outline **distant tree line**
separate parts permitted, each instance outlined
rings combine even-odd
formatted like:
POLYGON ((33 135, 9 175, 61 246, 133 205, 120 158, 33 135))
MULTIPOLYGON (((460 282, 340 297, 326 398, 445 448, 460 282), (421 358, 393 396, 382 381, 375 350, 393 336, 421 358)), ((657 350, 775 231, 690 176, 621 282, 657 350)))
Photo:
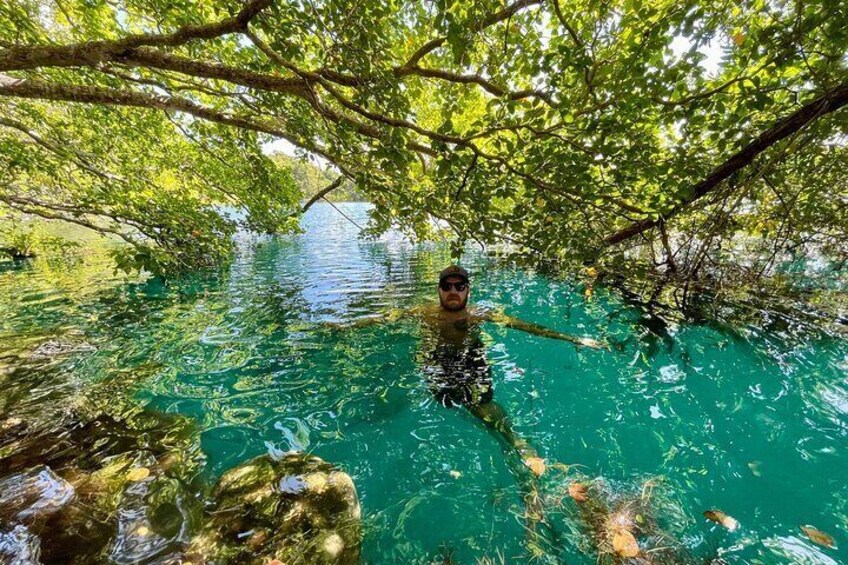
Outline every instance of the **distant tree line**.
MULTIPOLYGON (((303 197, 307 202, 333 183, 339 178, 339 174, 328 167, 322 167, 303 158, 292 157, 280 152, 271 154, 271 159, 282 168, 289 170, 294 182, 301 192, 303 197)), ((333 202, 339 201, 346 202, 358 202, 367 201, 367 197, 359 191, 351 180, 345 178, 341 186, 334 188, 328 196, 333 202)))

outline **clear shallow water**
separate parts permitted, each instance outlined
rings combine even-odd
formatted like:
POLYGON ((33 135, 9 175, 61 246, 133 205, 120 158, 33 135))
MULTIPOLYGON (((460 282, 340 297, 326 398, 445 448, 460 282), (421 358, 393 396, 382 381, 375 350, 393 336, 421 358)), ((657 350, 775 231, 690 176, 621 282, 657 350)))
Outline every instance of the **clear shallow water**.
MULTIPOLYGON (((240 242, 235 264, 224 274, 201 274, 164 285, 114 276, 106 260, 94 256, 72 266, 5 266, 0 273, 0 379, 4 379, 0 408, 7 415, 88 390, 89 383, 126 380, 126 400, 155 410, 186 415, 197 421, 209 481, 239 463, 264 452, 309 451, 346 469, 357 485, 363 510, 363 562, 428 562, 451 555, 455 563, 469 563, 483 557, 527 560, 521 493, 507 453, 495 437, 464 409, 446 409, 435 402, 422 377, 420 363, 421 329, 414 318, 338 333, 326 331, 320 324, 368 317, 388 308, 410 306, 435 299, 434 276, 450 259, 440 246, 413 246, 393 235, 372 243, 356 239, 356 228, 327 206, 318 205, 304 218, 304 235, 240 242), (78 351, 21 371, 17 355, 50 339, 78 344, 78 351)), ((614 291, 598 287, 589 301, 583 281, 565 281, 503 265, 472 251, 465 261, 473 274, 473 301, 558 330, 605 339, 617 346, 611 351, 579 350, 569 344, 487 324, 483 336, 494 377, 496 401, 505 408, 517 433, 530 441, 547 461, 570 464, 587 479, 603 477, 612 490, 639 492, 646 480, 655 485, 658 521, 700 561, 721 555, 731 563, 835 563, 848 561, 848 345, 844 340, 774 313, 743 310, 732 325, 718 319, 700 323, 660 322, 614 291), (702 511, 718 507, 738 520, 741 528, 732 533, 704 519, 702 511), (838 549, 816 547, 798 528, 807 523, 834 536, 838 549)), ((566 498, 560 506, 550 506, 545 550, 550 560, 594 563, 576 504, 566 498)), ((542 482, 546 493, 561 492, 564 481, 554 469, 542 482)), ((365 219, 363 205, 344 205, 354 219, 365 219)))

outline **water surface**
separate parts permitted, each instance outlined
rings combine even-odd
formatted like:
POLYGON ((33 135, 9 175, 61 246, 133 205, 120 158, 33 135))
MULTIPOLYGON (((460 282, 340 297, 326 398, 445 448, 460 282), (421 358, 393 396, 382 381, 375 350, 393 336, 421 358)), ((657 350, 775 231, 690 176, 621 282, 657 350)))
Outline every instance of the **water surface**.
MULTIPOLYGON (((305 234, 273 238, 241 237, 235 261, 224 273, 200 273, 165 284, 114 275, 106 257, 94 253, 67 264, 25 263, 0 266, 0 412, 12 414, 90 390, 97 381, 125 382, 123 402, 191 417, 197 424, 209 482, 233 466, 262 453, 310 452, 347 470, 357 485, 363 510, 363 562, 426 563, 449 556, 459 564, 482 559, 527 560, 521 492, 507 450, 469 413, 437 404, 420 373, 421 328, 413 317, 343 332, 326 331, 325 323, 351 321, 435 299, 435 276, 450 260, 444 245, 413 245, 393 233, 373 242, 357 239, 357 228, 328 206, 317 205, 304 217, 305 234), (51 340, 78 348, 51 361, 21 368, 21 354, 51 340)), ((612 351, 594 351, 487 323, 483 336, 494 377, 494 397, 508 412, 517 433, 529 440, 549 463, 563 462, 588 479, 601 477, 613 489, 639 491, 646 481, 656 486, 658 520, 697 559, 723 558, 730 563, 835 563, 848 561, 848 344, 838 336, 778 313, 741 308, 731 317, 690 322, 657 318, 615 291, 599 286, 587 295, 587 278, 560 279, 489 258, 472 249, 463 260, 473 275, 473 302, 562 331, 607 340, 615 346, 612 351), (811 525, 835 537, 837 550, 816 546, 803 535, 800 525, 811 525), (707 509, 720 509, 737 519, 741 527, 732 533, 702 517, 707 509)), ((575 503, 567 498, 550 510, 544 550, 549 560, 588 564, 596 561, 575 503)), ((543 484, 553 494, 567 479, 554 469, 543 484)), ((366 219, 365 205, 343 204, 344 210, 361 224, 366 219)))

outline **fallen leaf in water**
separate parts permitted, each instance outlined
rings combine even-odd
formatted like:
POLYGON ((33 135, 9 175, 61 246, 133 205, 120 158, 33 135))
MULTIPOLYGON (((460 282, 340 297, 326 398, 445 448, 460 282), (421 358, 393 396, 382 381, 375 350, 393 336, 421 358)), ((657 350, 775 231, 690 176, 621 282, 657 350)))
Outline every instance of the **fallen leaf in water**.
POLYGON ((449 473, 451 477, 452 477, 456 479, 460 478, 462 474, 460 471, 456 470, 451 470, 449 473))
POLYGON ((801 526, 800 528, 807 536, 811 541, 817 544, 831 549, 835 547, 834 539, 829 535, 811 526, 801 526))
POLYGON ((578 482, 574 482, 569 485, 568 489, 568 493, 571 498, 578 502, 585 502, 588 498, 588 490, 586 485, 578 482))
POLYGON ((586 270, 587 274, 591 277, 593 277, 593 278, 598 276, 599 272, 595 267, 594 267, 589 266, 586 270))
POLYGON ((148 468, 144 467, 141 467, 130 470, 126 476, 127 481, 136 482, 143 480, 149 476, 150 472, 148 468))
POLYGON ((585 290, 585 296, 588 301, 591 301, 594 292, 592 287, 587 287, 585 290))
POLYGON ((623 557, 629 558, 637 556, 639 553, 639 547, 636 539, 628 530, 617 530, 614 535, 612 542, 613 548, 617 554, 623 557))
POLYGON ((752 461, 747 463, 748 466, 752 473, 755 477, 760 477, 762 473, 761 474, 760 468, 761 462, 759 461, 752 461))
POLYGON ((539 457, 529 457, 524 460, 524 464, 537 476, 542 476, 546 470, 546 466, 544 460, 539 457))
POLYGON ((3 430, 8 429, 19 426, 24 422, 20 418, 16 417, 10 417, 3 422, 1 426, 3 430))
POLYGON ((722 525, 730 531, 735 531, 739 526, 738 521, 732 517, 719 510, 708 510, 703 513, 706 518, 722 525))

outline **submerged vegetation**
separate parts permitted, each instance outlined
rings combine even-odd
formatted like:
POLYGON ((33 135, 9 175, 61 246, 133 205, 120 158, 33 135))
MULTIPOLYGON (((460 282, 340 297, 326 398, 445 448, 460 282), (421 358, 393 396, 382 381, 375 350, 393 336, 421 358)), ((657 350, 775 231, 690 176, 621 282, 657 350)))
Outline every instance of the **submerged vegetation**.
MULTIPOLYGON (((433 273, 449 259, 449 246, 413 246, 394 233, 374 243, 355 239, 356 228, 329 206, 317 204, 305 216, 305 233, 283 238, 239 237, 231 269, 206 269, 168 280, 116 273, 100 237, 71 261, 4 261, 0 271, 0 561, 40 554, 41 562, 161 561, 212 562, 336 562, 476 563, 540 562, 668 563, 840 561, 846 552, 843 523, 848 507, 839 478, 845 466, 846 341, 814 315, 747 300, 692 300, 687 310, 617 287, 615 276, 596 270, 566 277, 470 250, 465 263, 474 275, 474 301, 553 328, 595 335, 612 345, 610 351, 578 348, 493 324, 483 325, 481 339, 491 368, 493 397, 509 415, 511 428, 538 454, 524 460, 479 418, 438 404, 421 368, 421 324, 408 316, 346 332, 328 331, 327 322, 361 322, 390 306, 404 309, 432 299, 433 273), (350 480, 361 503, 361 519, 350 480)), ((339 206, 359 224, 367 218, 368 205, 344 204, 339 206)))
POLYGON ((262 0, 182 3, 12 0, 0 8, 0 160, 0 203, 20 213, 66 220, 123 238, 133 245, 121 255, 120 266, 157 270, 216 262, 227 253, 231 233, 240 224, 264 233, 293 230, 301 197, 288 172, 262 153, 262 144, 278 138, 332 167, 338 176, 325 191, 353 186, 374 204, 369 232, 379 234, 393 225, 424 239, 442 225, 457 243, 507 241, 545 257, 607 262, 640 260, 669 275, 691 281, 727 267, 755 277, 771 274, 786 256, 819 256, 840 268, 848 248, 846 134, 848 11, 841 2, 749 0, 730 6, 723 2, 581 2, 532 0, 365 3, 262 0), (221 205, 240 209, 236 216, 221 216, 221 205))

